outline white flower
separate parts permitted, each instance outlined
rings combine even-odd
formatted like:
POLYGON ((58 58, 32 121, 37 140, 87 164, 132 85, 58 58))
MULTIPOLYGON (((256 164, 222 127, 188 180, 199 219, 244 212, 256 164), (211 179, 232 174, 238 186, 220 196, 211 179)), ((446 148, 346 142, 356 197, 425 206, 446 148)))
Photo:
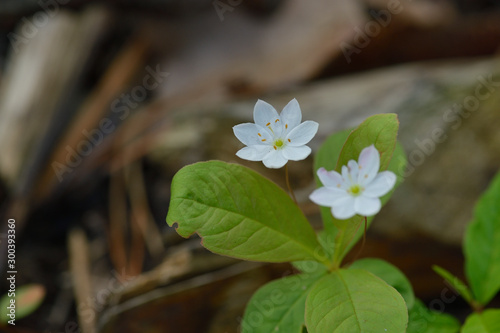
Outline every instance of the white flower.
POLYGON ((317 189, 310 195, 310 199, 317 204, 323 206, 331 207, 331 211, 334 217, 338 219, 347 219, 357 214, 364 216, 369 216, 377 214, 381 207, 381 202, 379 198, 387 193, 394 187, 396 180, 396 175, 390 171, 385 171, 378 173, 380 165, 379 151, 372 145, 361 151, 358 161, 350 160, 346 166, 342 166, 342 175, 335 171, 328 171, 323 168, 318 169, 317 174, 324 187, 317 189))
POLYGON ((233 129, 235 135, 241 142, 247 146, 239 150, 236 154, 240 158, 252 161, 262 161, 267 168, 281 168, 290 160, 296 161, 305 159, 312 151, 306 144, 314 137, 318 129, 318 123, 311 121, 306 121, 301 123, 302 114, 297 100, 293 98, 285 107, 279 116, 277 112, 271 105, 259 99, 254 108, 254 123, 245 123, 234 126, 233 129))

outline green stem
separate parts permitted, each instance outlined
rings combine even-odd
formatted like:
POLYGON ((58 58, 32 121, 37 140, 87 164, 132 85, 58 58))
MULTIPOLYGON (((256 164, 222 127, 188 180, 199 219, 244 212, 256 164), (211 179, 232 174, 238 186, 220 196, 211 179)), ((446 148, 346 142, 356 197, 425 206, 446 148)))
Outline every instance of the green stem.
POLYGON ((292 188, 290 184, 289 177, 288 169, 288 165, 286 163, 285 168, 285 170, 286 184, 290 193, 292 198, 296 205, 298 205, 297 201, 292 188))

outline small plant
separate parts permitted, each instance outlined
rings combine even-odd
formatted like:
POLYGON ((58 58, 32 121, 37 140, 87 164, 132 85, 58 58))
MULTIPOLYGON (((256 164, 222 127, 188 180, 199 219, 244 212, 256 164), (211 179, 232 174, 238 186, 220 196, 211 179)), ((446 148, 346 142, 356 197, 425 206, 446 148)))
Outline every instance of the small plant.
POLYGON ((460 332, 466 333, 487 332, 500 332, 500 309, 483 309, 490 302, 500 289, 500 173, 498 173, 487 190, 479 200, 476 206, 474 216, 466 231, 463 245, 465 258, 465 274, 470 285, 470 289, 466 284, 446 270, 438 266, 433 267, 434 271, 446 280, 468 303, 474 312, 468 317, 460 332))
MULTIPOLYGON (((318 124, 312 121, 302 122, 299 104, 294 98, 279 115, 272 106, 259 100, 254 109, 254 123, 239 124, 233 128, 236 136, 246 146, 237 152, 238 157, 253 161, 262 161, 268 168, 280 168, 284 166, 289 195, 274 183, 246 167, 219 161, 200 162, 185 167, 176 174, 172 182, 172 194, 167 220, 170 226, 177 224, 177 232, 185 238, 197 233, 202 239, 203 246, 214 253, 246 260, 269 262, 291 262, 301 273, 270 282, 257 291, 247 305, 242 324, 242 332, 347 332, 458 332, 460 325, 455 319, 447 315, 430 311, 415 297, 409 280, 394 266, 380 259, 366 258, 347 264, 343 262, 346 255, 365 234, 374 216, 392 195, 393 189, 401 183, 406 158, 397 138, 399 123, 395 114, 383 114, 370 117, 356 128, 333 134, 322 145, 315 156, 314 165, 318 187, 310 196, 311 200, 320 205, 324 229, 317 234, 297 205, 288 179, 287 162, 305 159, 312 151, 306 145, 317 132, 318 124)), ((497 244, 500 233, 496 230, 497 244)), ((488 298, 493 293, 488 289, 488 298)))

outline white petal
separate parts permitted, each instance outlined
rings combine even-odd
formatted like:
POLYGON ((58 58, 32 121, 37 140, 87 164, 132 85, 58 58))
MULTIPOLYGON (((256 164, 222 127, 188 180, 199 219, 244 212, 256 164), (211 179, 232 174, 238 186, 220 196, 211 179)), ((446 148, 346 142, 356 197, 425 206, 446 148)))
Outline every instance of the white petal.
POLYGON ((297 161, 305 159, 311 153, 311 149, 307 146, 294 147, 292 146, 288 146, 282 149, 282 153, 284 157, 285 158, 289 160, 297 161))
POLYGON ((283 155, 280 150, 276 150, 272 149, 271 150, 263 159, 263 164, 268 168, 273 168, 277 169, 282 167, 286 164, 288 160, 287 159, 283 157, 283 155))
POLYGON ((396 182, 396 176, 393 172, 389 171, 383 171, 378 174, 373 181, 365 185, 365 190, 363 191, 363 195, 374 198, 376 197, 380 197, 388 193, 394 186, 396 182))
POLYGON ((255 161, 262 161, 264 157, 268 154, 271 149, 274 149, 270 146, 262 145, 252 145, 254 146, 245 147, 239 150, 236 154, 239 157, 246 160, 255 161))
POLYGON ((357 183, 358 181, 358 177, 359 167, 357 162, 353 160, 349 160, 347 167, 348 165, 349 174, 351 178, 353 183, 357 183))
POLYGON ((283 122, 286 131, 290 131, 301 123, 302 116, 300 107, 298 101, 294 98, 287 104, 283 110, 280 115, 281 119, 283 122))
POLYGON ((309 197, 311 201, 319 205, 324 206, 332 207, 334 202, 336 202, 340 199, 348 195, 346 192, 338 189, 334 189, 325 187, 321 187, 313 191, 309 197))
POLYGON ((267 144, 271 144, 273 139, 268 132, 263 128, 255 124, 249 123, 243 123, 233 127, 233 131, 236 137, 244 144, 248 146, 254 145, 267 144))
POLYGON ((256 104, 254 108, 254 122, 258 125, 265 128, 268 126, 267 124, 271 123, 279 118, 277 111, 268 103, 259 99, 256 104))
POLYGON ((365 197, 364 194, 356 197, 355 198, 354 208, 357 214, 364 216, 370 216, 374 215, 379 212, 379 211, 381 207, 381 203, 379 199, 377 198, 373 198, 365 197))
POLYGON ((367 184, 373 180, 377 174, 379 170, 380 166, 380 156, 378 150, 372 145, 363 149, 361 152, 358 160, 360 169, 358 179, 359 184, 367 184))
POLYGON ((354 180, 351 175, 348 167, 344 165, 343 167, 342 165, 341 171, 342 179, 343 177, 345 187, 348 188, 357 184, 357 180, 354 180))
POLYGON ((299 146, 307 144, 315 135, 317 133, 319 125, 317 122, 311 121, 305 121, 293 129, 289 132, 286 138, 289 145, 295 146, 299 146))
POLYGON ((338 219, 346 219, 350 218, 356 214, 356 212, 354 206, 355 202, 354 197, 348 195, 339 200, 336 200, 335 204, 332 208, 331 210, 334 217, 338 219))
POLYGON ((322 184, 327 187, 337 188, 340 187, 343 181, 342 176, 337 172, 333 170, 328 172, 325 168, 322 168, 318 169, 317 174, 322 184))

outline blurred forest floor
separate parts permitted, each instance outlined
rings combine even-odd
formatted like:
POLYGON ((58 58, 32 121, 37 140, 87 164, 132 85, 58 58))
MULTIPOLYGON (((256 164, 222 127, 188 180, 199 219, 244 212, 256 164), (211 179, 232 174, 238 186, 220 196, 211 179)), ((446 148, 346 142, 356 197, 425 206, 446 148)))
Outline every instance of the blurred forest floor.
MULTIPOLYGON (((277 1, 125 0, 103 1, 75 0, 3 0, 0 5, 0 208, 1 220, 16 219, 16 245, 17 287, 35 282, 43 286, 46 296, 39 310, 10 327, 0 328, 12 332, 236 332, 245 305, 252 293, 266 281, 294 272, 289 265, 242 262, 206 252, 196 239, 182 240, 165 222, 173 174, 185 164, 211 159, 241 163, 255 169, 284 186, 281 170, 266 170, 261 164, 238 160, 234 154, 239 147, 230 127, 251 119, 253 106, 259 97, 280 109, 296 96, 306 118, 320 122, 318 137, 312 142, 313 151, 332 132, 357 125, 368 115, 384 112, 397 112, 401 123, 400 137, 409 159, 405 182, 374 222, 362 256, 381 257, 401 268, 413 283, 416 294, 428 304, 440 299, 447 285, 429 268, 436 263, 463 277, 461 238, 474 204, 500 166, 500 62, 500 4, 492 0, 425 0, 277 1)), ((306 199, 314 187, 311 158, 289 165, 299 203, 316 228, 320 228, 319 210, 306 199)), ((468 308, 460 298, 435 309, 463 316, 468 308)), ((6 273, 5 237, 1 237, 0 269, 6 273)), ((1 291, 9 289, 4 278, 1 291)), ((3 236, 8 224, 1 223, 3 236)))

